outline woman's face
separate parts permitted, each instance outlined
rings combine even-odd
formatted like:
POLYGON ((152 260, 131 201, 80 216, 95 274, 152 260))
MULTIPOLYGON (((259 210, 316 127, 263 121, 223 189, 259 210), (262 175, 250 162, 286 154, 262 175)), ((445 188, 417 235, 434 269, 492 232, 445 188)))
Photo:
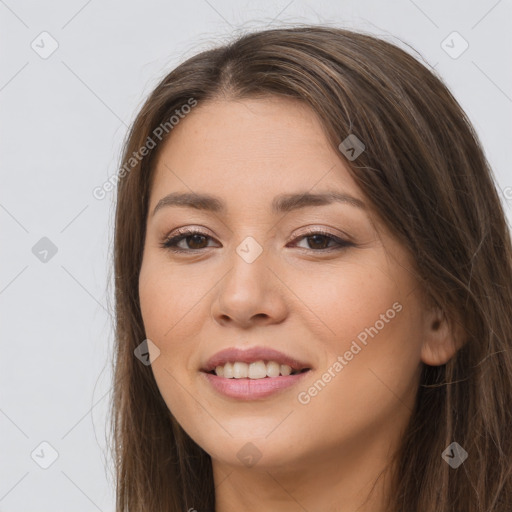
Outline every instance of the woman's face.
POLYGON ((429 318, 423 308, 410 257, 370 213, 366 199, 349 174, 339 154, 330 147, 315 114, 300 103, 290 99, 257 99, 201 103, 175 126, 158 159, 150 196, 145 245, 139 284, 140 302, 146 335, 160 350, 151 367, 165 403, 183 428, 221 466, 287 467, 353 460, 371 451, 377 460, 385 460, 409 418, 417 390, 421 365, 429 337, 429 318), (219 361, 239 363, 222 371, 234 371, 238 379, 206 374, 208 361, 220 351, 231 348, 243 351, 256 347, 278 351, 283 355, 255 354, 252 366, 242 364, 245 354, 229 355, 219 361), (280 366, 287 357, 302 362, 297 369, 310 368, 299 375, 250 378, 288 369, 280 366), (215 201, 192 206, 185 201, 170 201, 169 194, 193 194, 215 196, 215 201), (183 237, 168 248, 162 245, 185 229, 200 233, 183 237), (309 194, 334 194, 354 198, 342 200, 316 199, 309 194))

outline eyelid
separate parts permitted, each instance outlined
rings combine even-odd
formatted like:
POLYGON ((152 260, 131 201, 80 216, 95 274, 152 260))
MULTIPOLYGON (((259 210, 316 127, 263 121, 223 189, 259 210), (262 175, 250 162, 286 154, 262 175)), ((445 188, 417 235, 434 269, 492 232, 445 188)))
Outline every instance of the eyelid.
POLYGON ((287 242, 287 246, 291 242, 295 241, 295 245, 302 240, 315 235, 319 235, 327 237, 330 241, 327 243, 333 242, 336 244, 332 247, 328 247, 323 249, 312 249, 295 246, 300 250, 309 253, 314 253, 325 254, 338 251, 339 252, 350 247, 356 247, 355 243, 351 241, 351 237, 343 235, 343 237, 338 236, 329 231, 324 228, 311 228, 306 231, 295 235, 287 242))
POLYGON ((177 228, 173 230, 168 234, 167 234, 165 238, 171 238, 175 236, 183 234, 183 235, 188 234, 200 234, 214 238, 214 236, 207 233, 211 231, 206 227, 199 225, 191 225, 189 226, 177 228))
POLYGON ((298 233, 294 233, 288 241, 292 241, 300 237, 305 237, 317 234, 328 236, 339 241, 348 242, 346 243, 352 242, 352 237, 345 233, 338 230, 338 234, 335 234, 328 229, 334 230, 334 228, 327 228, 315 225, 304 228, 305 230, 298 233))

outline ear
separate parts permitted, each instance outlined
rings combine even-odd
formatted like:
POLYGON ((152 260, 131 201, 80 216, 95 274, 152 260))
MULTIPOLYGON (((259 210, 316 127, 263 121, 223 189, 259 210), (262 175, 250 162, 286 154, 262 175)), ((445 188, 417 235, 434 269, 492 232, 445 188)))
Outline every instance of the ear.
POLYGON ((432 366, 439 366, 447 363, 455 354, 462 344, 463 330, 461 324, 448 318, 443 310, 437 306, 432 308, 425 314, 424 337, 421 352, 421 360, 426 364, 432 366))

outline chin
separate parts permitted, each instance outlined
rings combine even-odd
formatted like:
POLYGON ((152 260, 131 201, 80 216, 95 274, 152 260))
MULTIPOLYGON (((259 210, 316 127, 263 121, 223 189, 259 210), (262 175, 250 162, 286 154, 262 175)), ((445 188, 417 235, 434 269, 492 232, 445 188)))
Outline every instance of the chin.
POLYGON ((264 470, 271 471, 278 468, 298 462, 297 453, 292 451, 292 449, 285 440, 281 438, 277 438, 272 441, 265 438, 256 438, 249 436, 245 438, 239 438, 233 439, 220 446, 217 442, 211 451, 206 450, 212 458, 212 462, 218 462, 224 465, 235 466, 241 468, 246 468, 256 470, 264 470))

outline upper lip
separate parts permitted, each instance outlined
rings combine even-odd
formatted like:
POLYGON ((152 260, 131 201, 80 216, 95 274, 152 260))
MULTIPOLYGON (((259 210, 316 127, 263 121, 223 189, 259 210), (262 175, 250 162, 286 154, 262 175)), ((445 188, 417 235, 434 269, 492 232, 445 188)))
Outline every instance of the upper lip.
POLYGON ((267 361, 274 361, 280 364, 285 364, 290 366, 294 370, 301 370, 305 368, 311 369, 311 365, 271 348, 257 346, 244 349, 233 347, 222 350, 210 357, 201 370, 205 372, 209 372, 213 370, 218 366, 222 366, 229 362, 244 362, 248 364, 254 362, 262 360, 267 361))

